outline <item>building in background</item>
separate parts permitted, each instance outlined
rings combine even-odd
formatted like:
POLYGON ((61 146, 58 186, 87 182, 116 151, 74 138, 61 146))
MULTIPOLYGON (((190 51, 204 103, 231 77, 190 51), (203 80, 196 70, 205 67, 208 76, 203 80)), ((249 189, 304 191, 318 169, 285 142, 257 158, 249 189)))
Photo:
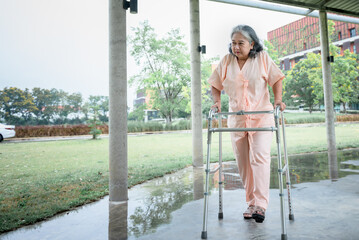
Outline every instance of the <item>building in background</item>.
POLYGON ((157 110, 155 110, 151 109, 152 104, 150 102, 151 97, 150 95, 151 91, 145 89, 141 89, 136 92, 136 100, 135 98, 133 102, 134 104, 134 109, 144 104, 146 104, 147 108, 144 110, 145 114, 144 121, 146 122, 150 120, 157 119, 159 116, 159 114, 157 110))
MULTIPOLYGON (((300 59, 305 58, 306 54, 310 52, 319 53, 320 49, 319 34, 320 34, 319 25, 319 19, 312 17, 305 17, 296 21, 271 31, 267 33, 267 40, 273 44, 281 57, 280 60, 280 68, 283 70, 290 70, 300 59)), ((335 45, 339 47, 342 55, 344 50, 348 49, 353 53, 359 53, 359 25, 357 24, 334 21, 335 25, 334 26, 335 30, 333 36, 331 36, 332 42, 335 45)))

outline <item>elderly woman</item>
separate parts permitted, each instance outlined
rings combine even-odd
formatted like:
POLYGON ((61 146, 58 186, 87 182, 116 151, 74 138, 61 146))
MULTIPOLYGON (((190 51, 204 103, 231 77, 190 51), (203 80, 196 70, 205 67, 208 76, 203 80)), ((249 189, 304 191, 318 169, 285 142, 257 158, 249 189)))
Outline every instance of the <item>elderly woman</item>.
MULTIPOLYGON (((229 97, 229 112, 236 112, 241 110, 248 111, 264 111, 273 110, 273 106, 270 102, 270 95, 268 89, 268 85, 272 87, 274 95, 274 106, 279 105, 281 110, 285 110, 285 105, 282 101, 282 82, 284 75, 269 56, 263 49, 255 32, 250 26, 244 25, 238 25, 232 31, 231 36, 230 53, 223 57, 216 69, 211 76, 208 81, 211 85, 214 104, 211 108, 217 108, 221 112, 221 91, 224 90, 229 97)), ((232 132, 231 135, 232 144, 240 175, 242 179, 245 189, 248 208, 243 214, 245 219, 249 219, 253 218, 257 222, 263 222, 269 199, 270 165, 270 151, 272 139, 272 132, 232 132)), ((230 115, 228 119, 228 127, 233 128, 252 128, 274 126, 274 120, 273 115, 269 114, 258 114, 254 115, 230 115)))

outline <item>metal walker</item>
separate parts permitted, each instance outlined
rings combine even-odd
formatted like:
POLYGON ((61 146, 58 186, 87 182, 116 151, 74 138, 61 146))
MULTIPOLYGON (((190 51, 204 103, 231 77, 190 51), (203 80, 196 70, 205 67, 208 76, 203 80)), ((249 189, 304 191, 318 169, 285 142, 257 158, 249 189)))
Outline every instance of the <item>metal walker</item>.
POLYGON ((208 131, 207 146, 206 175, 204 198, 204 200, 203 231, 202 229, 201 239, 207 239, 208 204, 209 186, 209 178, 210 174, 219 171, 219 209, 218 218, 223 220, 223 187, 222 176, 223 172, 222 165, 222 132, 237 132, 260 131, 269 131, 276 132, 276 137, 277 149, 279 188, 280 203, 281 225, 282 232, 281 237, 282 240, 287 240, 284 204, 283 181, 283 175, 286 174, 286 185, 288 193, 289 220, 294 220, 294 215, 292 210, 291 197, 291 187, 286 143, 285 134, 285 125, 283 112, 281 112, 278 105, 274 111, 243 111, 235 112, 217 113, 215 109, 211 109, 208 116, 208 131), (274 114, 275 122, 275 127, 259 128, 222 128, 222 115, 245 115, 249 114, 274 114), (219 166, 213 170, 210 170, 210 163, 211 145, 212 133, 219 132, 219 166), (282 164, 279 119, 279 113, 281 113, 281 117, 284 154, 285 162, 284 167, 282 164), (218 118, 218 128, 212 128, 212 120, 217 116, 218 118))

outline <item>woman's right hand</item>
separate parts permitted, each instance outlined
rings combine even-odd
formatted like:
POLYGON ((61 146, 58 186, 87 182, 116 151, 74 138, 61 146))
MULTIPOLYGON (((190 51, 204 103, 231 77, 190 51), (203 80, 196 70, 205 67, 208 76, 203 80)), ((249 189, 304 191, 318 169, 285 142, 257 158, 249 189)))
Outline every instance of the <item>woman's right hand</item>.
POLYGON ((214 103, 215 104, 211 106, 211 109, 217 108, 217 112, 221 112, 221 91, 212 86, 211 89, 213 99, 214 103))
POLYGON ((218 101, 216 102, 215 103, 215 104, 211 106, 211 109, 213 109, 217 108, 217 112, 221 112, 221 103, 222 102, 218 101))

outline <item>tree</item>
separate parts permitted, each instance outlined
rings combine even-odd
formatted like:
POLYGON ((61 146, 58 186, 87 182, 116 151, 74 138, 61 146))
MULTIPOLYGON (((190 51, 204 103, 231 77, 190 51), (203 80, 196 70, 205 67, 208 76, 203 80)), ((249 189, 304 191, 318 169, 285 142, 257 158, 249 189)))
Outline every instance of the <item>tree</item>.
POLYGON ((109 102, 109 97, 107 96, 95 96, 91 95, 86 103, 82 107, 82 112, 86 115, 86 119, 89 119, 88 122, 91 129, 90 133, 93 137, 93 139, 97 139, 98 135, 99 135, 103 132, 97 127, 103 124, 103 122, 108 122, 109 102))
POLYGON ((147 108, 146 102, 142 104, 138 104, 134 106, 134 111, 131 112, 128 116, 128 120, 139 121, 144 121, 145 115, 145 111, 147 108))
POLYGON ((311 113, 315 104, 318 102, 318 96, 321 95, 320 90, 323 86, 317 86, 322 82, 318 81, 320 75, 321 69, 321 65, 320 54, 308 53, 306 59, 303 59, 296 64, 293 69, 289 71, 285 80, 285 88, 284 99, 288 104, 299 105, 305 104, 304 105, 309 108, 309 112, 311 113))
POLYGON ((138 65, 142 68, 139 74, 132 78, 130 84, 136 83, 138 87, 150 90, 151 104, 152 108, 158 110, 168 123, 172 121, 175 112, 179 110, 182 102, 186 100, 182 95, 183 88, 190 85, 189 69, 190 69, 188 50, 178 29, 169 31, 166 36, 162 38, 157 37, 152 27, 145 20, 139 27, 133 28, 134 36, 130 36, 131 53, 138 65))
POLYGON ((4 88, 4 90, 0 91, 0 117, 4 119, 8 124, 21 125, 25 124, 31 121, 34 115, 33 114, 37 109, 34 103, 34 100, 29 90, 25 88, 25 91, 15 87, 11 87, 9 88, 4 88))
POLYGON ((267 49, 266 50, 268 54, 277 65, 279 66, 280 62, 279 58, 279 54, 278 52, 272 43, 266 40, 264 40, 264 44, 267 49))
POLYGON ((89 126, 91 129, 89 133, 90 134, 92 135, 92 139, 95 140, 99 137, 98 136, 103 132, 99 129, 98 130, 98 126, 99 126, 103 123, 98 119, 98 115, 100 107, 98 106, 90 106, 90 111, 92 112, 92 116, 90 120, 89 121, 89 126))
MULTIPOLYGON (((59 123, 65 123, 69 121, 71 117, 71 114, 77 114, 80 112, 82 103, 82 96, 80 93, 76 93, 70 94, 62 90, 58 90, 58 95, 60 102, 61 103, 57 106, 60 119, 59 123)), ((78 118, 78 116, 74 115, 76 116, 72 116, 72 118, 78 118)))
MULTIPOLYGON (((202 106, 202 114, 207 115, 211 106, 213 105, 213 103, 210 84, 209 85, 208 80, 212 73, 212 65, 213 63, 218 61, 220 57, 209 58, 211 59, 205 59, 202 55, 201 64, 201 84, 202 106)), ((184 106, 185 112, 187 112, 189 116, 191 113, 191 90, 190 86, 185 86, 183 89, 183 96, 187 99, 186 104, 186 106, 184 106)))
MULTIPOLYGON (((218 57, 209 59, 207 60, 203 57, 202 56, 201 67, 201 84, 202 104, 202 112, 205 116, 208 115, 210 108, 213 104, 212 96, 211 91, 211 87, 209 83, 208 84, 208 80, 212 73, 212 62, 216 62, 220 59, 218 57)), ((189 102, 189 110, 191 110, 191 102, 189 102)))
POLYGON ((98 106, 98 116, 99 120, 103 122, 107 122, 109 121, 108 117, 109 109, 109 97, 107 96, 95 96, 91 95, 88 100, 82 107, 82 112, 86 115, 86 119, 88 119, 87 115, 91 110, 91 106, 98 106))
MULTIPOLYGON (((266 40, 264 40, 264 44, 267 49, 266 50, 268 54, 271 58, 276 64, 279 68, 280 61, 278 52, 272 43, 266 40)), ((272 88, 269 88, 270 98, 270 100, 273 104, 274 102, 274 94, 272 88)), ((283 87, 284 89, 284 86, 283 87)))
POLYGON ((358 60, 358 55, 350 52, 349 50, 345 50, 343 56, 336 57, 334 62, 332 65, 332 74, 333 90, 333 94, 334 102, 342 104, 345 114, 346 112, 346 103, 355 103, 359 101, 358 96, 358 89, 359 91, 358 84, 359 71, 358 60))
POLYGON ((58 90, 54 88, 50 89, 52 90, 37 88, 33 88, 32 93, 37 110, 34 112, 37 118, 37 124, 64 123, 71 121, 74 122, 74 121, 81 122, 78 116, 73 117, 70 120, 72 114, 78 114, 81 112, 82 104, 82 96, 80 93, 76 93, 70 94, 62 90, 58 90))
POLYGON ((37 120, 36 124, 50 124, 53 120, 58 111, 57 94, 58 91, 55 89, 48 90, 50 89, 33 88, 32 91, 32 95, 37 109, 33 112, 36 116, 37 120))
MULTIPOLYGON (((335 31, 335 22, 332 20, 328 20, 328 36, 329 44, 330 44, 337 39, 337 35, 335 31)), ((316 39, 319 44, 321 41, 320 34, 319 32, 316 36, 316 39)))
POLYGON ((51 116, 46 108, 51 104, 50 101, 50 97, 51 95, 50 90, 38 88, 33 88, 32 90, 32 94, 34 101, 34 103, 37 109, 34 111, 34 115, 35 113, 37 119, 37 123, 42 124, 48 124, 50 121, 51 116))
POLYGON ((50 91, 50 99, 51 105, 46 107, 45 111, 46 110, 48 110, 51 115, 51 123, 63 124, 63 119, 60 118, 61 108, 62 108, 65 101, 63 100, 66 94, 63 90, 58 90, 54 88, 53 87, 50 91))

